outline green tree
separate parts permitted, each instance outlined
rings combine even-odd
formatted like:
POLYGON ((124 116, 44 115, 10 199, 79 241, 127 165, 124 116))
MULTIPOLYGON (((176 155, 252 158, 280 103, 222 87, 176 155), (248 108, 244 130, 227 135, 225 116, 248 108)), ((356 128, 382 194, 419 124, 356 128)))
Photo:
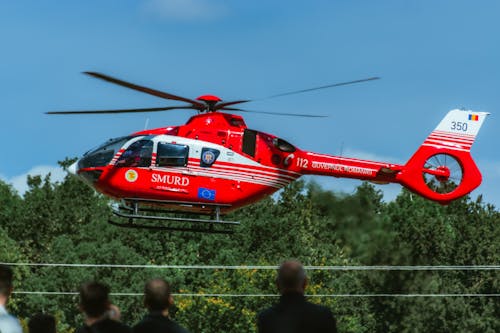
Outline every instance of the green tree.
MULTIPOLYGON (((0 262, 20 262, 138 264, 249 265, 275 265, 285 259, 297 258, 307 265, 470 265, 499 263, 500 215, 493 206, 466 197, 447 206, 438 205, 403 190, 394 202, 383 203, 381 192, 365 182, 351 195, 334 193, 323 189, 317 184, 293 183, 276 195, 239 210, 225 218, 242 222, 233 235, 223 235, 124 229, 109 225, 107 221, 111 216, 108 199, 98 194, 75 177, 68 176, 60 183, 53 183, 49 177, 29 177, 29 190, 21 197, 7 184, 0 182, 0 262)), ((495 298, 393 298, 364 298, 314 297, 312 301, 329 306, 337 317, 340 332, 415 332, 419 331, 466 332, 499 332, 499 304, 495 298)), ((172 283, 173 290, 181 293, 276 294, 274 270, 205 270, 55 267, 16 267, 18 290, 45 291, 77 291, 80 284, 88 280, 99 280, 109 284, 113 292, 140 293, 146 280, 161 276, 172 283)), ((344 271, 310 271, 309 294, 404 293, 499 293, 498 271, 417 271, 374 272, 344 271)), ((178 296, 172 316, 194 332, 255 332, 255 318, 258 312, 276 301, 273 297, 196 297, 178 296)), ((82 321, 77 308, 77 297, 70 295, 16 295, 14 304, 16 313, 26 318, 41 310, 56 314, 59 320, 59 332, 70 332, 82 321)), ((131 325, 145 313, 140 296, 117 296, 112 300, 122 308, 124 320, 131 325)), ((71 159, 60 162, 63 168, 71 164, 71 159)))

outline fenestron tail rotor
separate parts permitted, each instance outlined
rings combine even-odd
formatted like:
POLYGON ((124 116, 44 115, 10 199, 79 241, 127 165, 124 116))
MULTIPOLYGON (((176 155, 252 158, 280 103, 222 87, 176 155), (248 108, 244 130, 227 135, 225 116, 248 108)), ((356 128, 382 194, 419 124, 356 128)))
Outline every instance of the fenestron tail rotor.
POLYGON ((231 107, 238 104, 296 94, 317 90, 347 85, 380 79, 377 77, 372 77, 358 80, 343 82, 306 89, 292 91, 274 95, 264 98, 252 100, 248 99, 223 102, 219 97, 211 95, 204 95, 194 99, 187 98, 147 87, 138 85, 100 73, 87 71, 84 74, 124 87, 158 97, 160 98, 188 103, 188 105, 171 106, 147 108, 116 109, 108 110, 93 110, 71 111, 56 111, 46 112, 46 114, 54 115, 83 114, 108 114, 129 113, 152 112, 157 112, 181 109, 187 109, 196 110, 200 112, 231 111, 285 116, 308 117, 328 117, 324 115, 285 113, 259 111, 254 111, 231 107))

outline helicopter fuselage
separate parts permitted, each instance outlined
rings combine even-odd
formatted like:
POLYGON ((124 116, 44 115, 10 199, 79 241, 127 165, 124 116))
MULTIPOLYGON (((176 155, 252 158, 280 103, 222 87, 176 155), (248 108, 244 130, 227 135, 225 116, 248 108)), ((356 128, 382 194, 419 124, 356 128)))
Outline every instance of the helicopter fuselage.
POLYGON ((248 129, 241 116, 216 112, 195 115, 183 126, 165 127, 137 132, 127 137, 114 139, 96 149, 85 154, 74 166, 74 171, 100 192, 117 199, 136 198, 165 203, 175 202, 176 208, 185 211, 203 212, 204 208, 200 205, 193 206, 188 203, 204 203, 221 205, 223 213, 257 201, 271 194, 305 174, 311 174, 362 179, 385 183, 395 180, 395 172, 381 173, 380 169, 396 170, 402 166, 392 164, 319 154, 301 150, 284 140, 272 135, 248 129))

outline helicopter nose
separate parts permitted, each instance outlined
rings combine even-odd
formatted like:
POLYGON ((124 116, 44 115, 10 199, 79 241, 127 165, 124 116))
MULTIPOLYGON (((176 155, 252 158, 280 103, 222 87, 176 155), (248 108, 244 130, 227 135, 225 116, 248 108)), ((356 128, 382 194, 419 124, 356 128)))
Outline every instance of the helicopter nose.
POLYGON ((78 161, 76 161, 76 162, 70 165, 67 170, 68 170, 69 173, 73 175, 77 175, 78 168, 77 163, 78 165, 78 161))

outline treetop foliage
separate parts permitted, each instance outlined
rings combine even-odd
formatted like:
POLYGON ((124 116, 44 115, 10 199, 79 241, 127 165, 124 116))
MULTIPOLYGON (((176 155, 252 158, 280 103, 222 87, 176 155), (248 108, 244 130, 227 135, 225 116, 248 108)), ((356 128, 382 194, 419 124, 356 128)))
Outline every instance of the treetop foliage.
MULTIPOLYGON (((28 179, 29 190, 21 197, 11 186, 0 181, 0 262, 15 262, 180 265, 276 265, 289 258, 299 259, 306 265, 498 265, 500 261, 500 214, 492 205, 466 197, 443 207, 404 190, 392 203, 382 201, 382 193, 367 183, 362 183, 353 195, 340 194, 325 190, 317 183, 294 182, 280 193, 276 200, 269 198, 233 213, 226 218, 242 222, 233 235, 220 235, 121 229, 107 224, 110 213, 108 200, 72 176, 68 176, 60 183, 51 182, 50 175, 46 177, 35 176, 28 179)), ((330 307, 337 318, 340 332, 500 332, 500 301, 492 297, 317 297, 310 300, 330 307)), ((15 266, 17 291, 76 291, 82 282, 95 279, 108 284, 113 292, 140 293, 146 281, 154 277, 163 277, 171 282, 176 293, 255 294, 277 294, 274 270, 209 270, 37 267, 15 266)), ((309 271, 308 294, 459 294, 464 293, 487 294, 500 293, 499 271, 309 271)), ((175 319, 193 332, 255 332, 255 318, 259 311, 275 302, 277 298, 261 297, 189 297, 178 295, 172 314, 175 319)), ((11 306, 11 311, 23 319, 41 311, 57 314, 59 332, 71 332, 81 323, 82 317, 78 313, 76 296, 62 295, 33 295, 15 294, 11 306)), ((134 325, 145 313, 140 296, 116 297, 112 300, 122 309, 124 322, 134 325)), ((72 161, 67 159, 60 164, 66 168, 72 161)))

